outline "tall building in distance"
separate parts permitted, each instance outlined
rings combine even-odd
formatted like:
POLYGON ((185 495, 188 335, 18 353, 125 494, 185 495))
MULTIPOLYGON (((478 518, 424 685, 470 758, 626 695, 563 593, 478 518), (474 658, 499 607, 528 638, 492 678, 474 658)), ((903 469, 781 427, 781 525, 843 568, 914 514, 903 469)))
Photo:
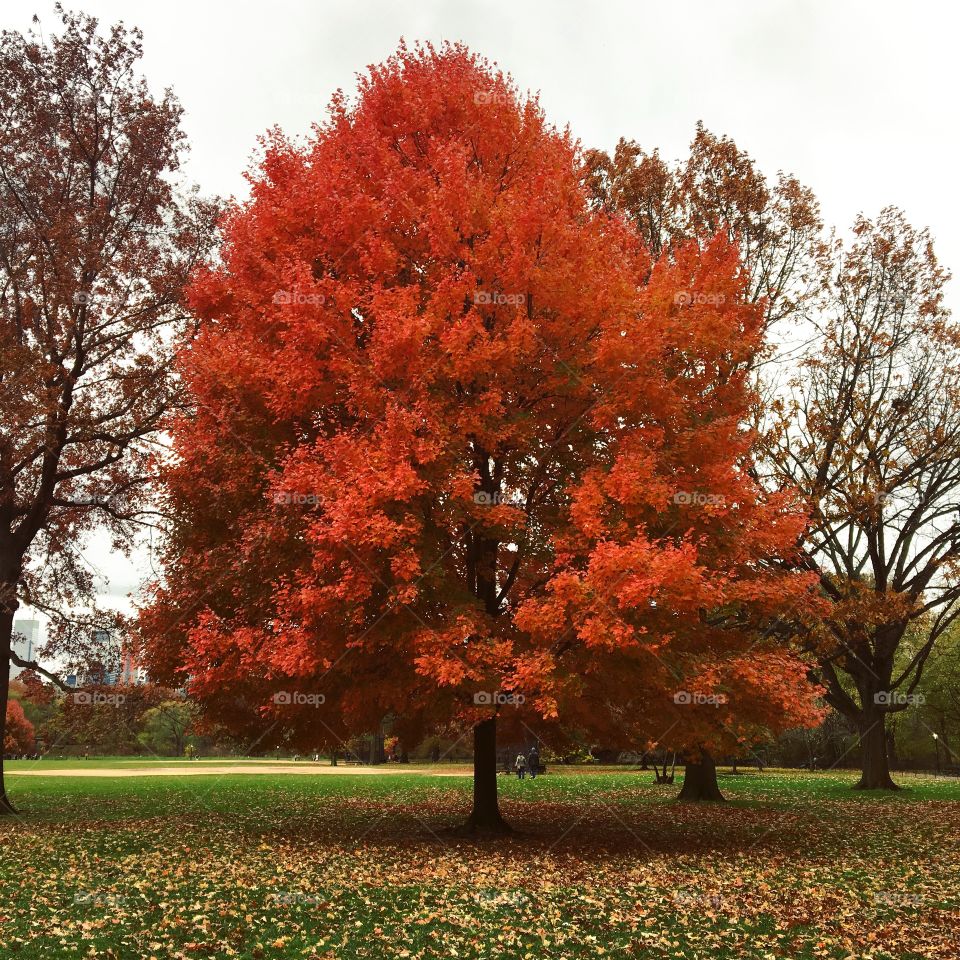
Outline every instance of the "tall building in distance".
POLYGON ((106 665, 112 665, 116 660, 116 654, 112 634, 108 629, 95 629, 92 634, 93 648, 101 657, 100 662, 92 663, 87 678, 87 683, 93 683, 111 685, 116 684, 118 675, 116 670, 108 669, 106 665))
MULTIPOLYGON (((115 685, 120 684, 141 684, 147 681, 146 669, 140 665, 134 648, 124 639, 117 639, 109 629, 95 629, 93 633, 94 648, 101 652, 102 660, 99 664, 95 662, 78 673, 73 671, 61 677, 67 686, 76 688, 89 684, 115 685)), ((35 619, 14 620, 12 647, 14 653, 22 660, 35 661, 41 640, 40 633, 40 621, 35 619)), ((10 662, 9 676, 12 680, 22 673, 23 668, 10 662)))
MULTIPOLYGON (((40 641, 40 624, 38 620, 32 619, 14 620, 13 629, 13 637, 12 648, 14 653, 23 660, 34 660, 40 641)), ((17 677, 24 669, 10 662, 9 675, 10 679, 17 677)))
POLYGON ((146 669, 138 664, 137 659, 128 646, 122 653, 121 666, 119 678, 119 684, 141 684, 146 682, 147 678, 146 669))
POLYGON ((92 633, 94 650, 102 651, 102 662, 90 669, 84 679, 84 683, 95 683, 109 685, 141 684, 146 682, 147 678, 146 670, 140 665, 135 651, 127 638, 116 638, 111 630, 97 629, 92 633))

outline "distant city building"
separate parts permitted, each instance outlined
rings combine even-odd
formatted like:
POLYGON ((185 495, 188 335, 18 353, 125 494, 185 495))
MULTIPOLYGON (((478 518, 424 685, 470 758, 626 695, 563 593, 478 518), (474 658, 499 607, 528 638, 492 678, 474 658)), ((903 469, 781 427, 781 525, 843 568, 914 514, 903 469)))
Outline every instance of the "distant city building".
POLYGON ((119 674, 116 682, 123 684, 142 684, 147 682, 147 672, 145 668, 140 666, 133 651, 129 647, 125 647, 121 655, 121 665, 119 674))
POLYGON ((138 664, 135 654, 127 642, 122 639, 119 651, 119 659, 116 655, 115 639, 111 631, 101 628, 93 632, 94 647, 102 651, 104 662, 90 669, 84 682, 111 685, 141 684, 147 682, 147 670, 138 664), (103 663, 116 664, 119 669, 107 669, 103 663))
MULTIPOLYGON (((95 685, 138 685, 148 682, 147 670, 139 664, 135 655, 127 643, 122 640, 118 648, 115 636, 110 630, 99 628, 92 632, 93 648, 97 654, 82 670, 61 675, 64 686, 74 689, 95 685)), ((14 637, 14 649, 22 659, 33 659, 39 642, 39 621, 15 621, 14 631, 23 635, 20 639, 14 637)), ((10 673, 11 678, 22 672, 21 668, 11 666, 10 673)))
MULTIPOLYGON (((21 659, 33 661, 36 655, 36 651, 40 641, 40 624, 38 620, 30 619, 14 620, 13 629, 14 634, 12 645, 13 652, 21 659)), ((11 661, 9 669, 9 677, 13 679, 23 672, 23 668, 15 665, 11 661)))
POLYGON ((123 652, 121 668, 119 676, 119 683, 124 684, 141 684, 147 682, 147 676, 146 669, 138 664, 134 655, 128 648, 123 652))

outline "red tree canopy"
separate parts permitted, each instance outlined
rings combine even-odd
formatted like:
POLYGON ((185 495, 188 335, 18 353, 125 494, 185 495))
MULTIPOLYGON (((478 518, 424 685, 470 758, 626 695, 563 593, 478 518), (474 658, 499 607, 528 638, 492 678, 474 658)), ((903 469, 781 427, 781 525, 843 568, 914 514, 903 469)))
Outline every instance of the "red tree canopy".
POLYGON ((26 717, 19 701, 10 699, 7 703, 5 735, 4 740, 4 753, 29 753, 34 749, 35 733, 33 725, 26 717))
POLYGON ((55 696, 55 687, 49 683, 45 683, 38 673, 32 670, 24 670, 19 673, 15 681, 11 681, 11 690, 18 686, 23 698, 35 704, 44 705, 51 703, 55 696))
POLYGON ((608 734, 688 745, 729 739, 737 715, 745 725, 801 722, 811 714, 813 691, 777 633, 759 629, 798 616, 809 600, 809 582, 777 571, 776 561, 796 540, 804 520, 783 498, 767 497, 750 476, 748 364, 761 345, 761 308, 745 302, 736 248, 722 236, 700 250, 693 244, 653 265, 634 230, 616 217, 591 211, 583 192, 575 141, 548 125, 536 100, 522 100, 507 78, 460 46, 402 50, 362 80, 356 105, 337 94, 327 120, 302 147, 273 134, 252 180, 252 199, 227 219, 222 263, 195 280, 192 297, 201 329, 180 357, 195 409, 170 424, 177 457, 167 471, 166 496, 176 524, 168 546, 167 578, 142 618, 154 670, 162 680, 189 674, 192 693, 236 726, 263 712, 318 745, 394 713, 410 722, 477 721, 492 710, 475 696, 509 690, 527 699, 510 717, 570 722, 608 734), (698 709, 673 702, 678 691, 726 696, 723 708, 698 709))

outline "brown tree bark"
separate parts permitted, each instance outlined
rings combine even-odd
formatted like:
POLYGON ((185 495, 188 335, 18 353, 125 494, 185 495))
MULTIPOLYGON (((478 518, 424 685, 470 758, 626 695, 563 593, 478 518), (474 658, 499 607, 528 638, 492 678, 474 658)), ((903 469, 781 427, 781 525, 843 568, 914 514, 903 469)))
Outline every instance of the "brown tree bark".
POLYGON ((706 751, 701 751, 697 759, 686 762, 683 786, 677 799, 686 802, 724 801, 725 799, 720 791, 717 779, 715 761, 706 751))
POLYGON ((894 782, 890 774, 886 732, 885 727, 885 715, 881 713, 877 715, 866 714, 860 722, 861 760, 861 779, 855 784, 854 789, 863 790, 896 790, 901 789, 894 782))
MULTIPOLYGON (((11 648, 13 627, 14 612, 16 608, 16 600, 12 606, 6 590, 0 596, 0 716, 5 719, 9 694, 9 656, 11 648)), ((0 815, 9 815, 17 812, 7 796, 5 786, 3 765, 0 761, 0 815)), ((2 732, 5 728, 5 723, 0 729, 0 760, 2 760, 3 743, 2 732)), ((15 597, 15 592, 10 595, 15 597)))
POLYGON ((458 832, 471 834, 478 833, 494 833, 503 834, 512 832, 512 828, 503 818, 499 810, 497 784, 496 747, 496 717, 491 717, 476 725, 473 729, 474 761, 473 792, 473 806, 470 816, 458 832))

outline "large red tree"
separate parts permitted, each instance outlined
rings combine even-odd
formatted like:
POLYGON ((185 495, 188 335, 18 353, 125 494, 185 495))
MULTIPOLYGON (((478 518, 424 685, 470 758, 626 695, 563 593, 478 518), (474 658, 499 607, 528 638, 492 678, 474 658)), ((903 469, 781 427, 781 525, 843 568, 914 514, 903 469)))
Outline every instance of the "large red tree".
MULTIPOLYGON (((362 79, 356 104, 335 96, 328 120, 303 147, 274 134, 252 179, 252 198, 229 217, 222 263, 197 279, 192 292, 201 330, 180 358, 195 409, 171 424, 177 458, 167 468, 166 502, 173 519, 165 580, 142 619, 159 676, 190 675, 191 691, 217 715, 254 730, 258 712, 299 736, 329 742, 393 713, 414 728, 452 721, 473 732, 475 765, 472 829, 504 829, 495 794, 496 721, 560 717, 585 659, 629 664, 633 681, 644 664, 662 663, 663 628, 679 637, 648 698, 632 697, 631 707, 662 717, 677 690, 700 690, 712 669, 721 681, 752 668, 745 657, 757 625, 805 601, 804 580, 771 572, 762 562, 796 539, 799 521, 782 499, 764 499, 743 472, 751 440, 740 428, 752 399, 743 378, 762 321, 757 307, 745 304, 736 249, 724 237, 656 263, 629 224, 591 208, 581 184, 577 144, 547 124, 536 100, 522 100, 506 78, 460 46, 402 50, 362 79)), ((808 704, 810 694, 789 655, 765 642, 754 664, 795 683, 793 699, 808 704)), ((694 711, 685 712, 690 744, 707 742, 694 711)))

